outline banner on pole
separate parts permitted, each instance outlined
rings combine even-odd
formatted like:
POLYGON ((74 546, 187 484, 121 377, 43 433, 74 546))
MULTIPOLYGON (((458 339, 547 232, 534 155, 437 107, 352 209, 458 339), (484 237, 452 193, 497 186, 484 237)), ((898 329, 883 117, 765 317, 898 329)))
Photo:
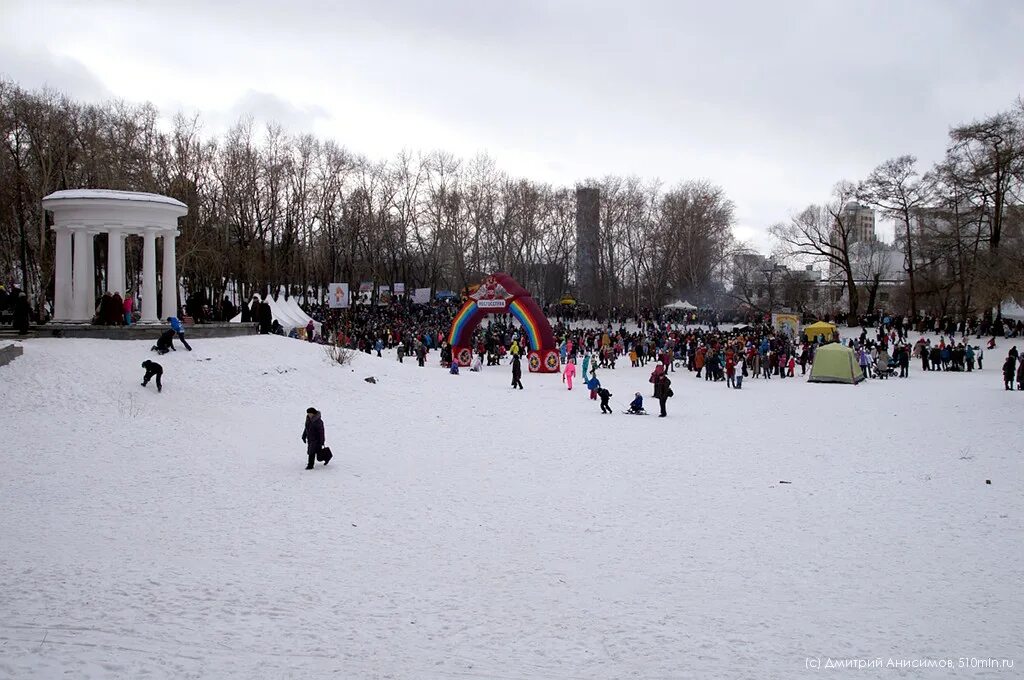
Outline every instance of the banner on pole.
POLYGON ((405 284, 400 282, 395 282, 393 285, 393 292, 396 297, 400 297, 404 296, 405 292, 405 284))
POLYGON ((328 285, 328 300, 329 308, 336 309, 349 308, 349 287, 348 283, 332 283, 328 285))
POLYGON ((390 304, 392 298, 390 288, 390 286, 386 284, 378 285, 377 293, 378 291, 377 304, 382 306, 390 304))
POLYGON ((784 313, 772 313, 772 326, 777 333, 790 336, 792 338, 799 338, 800 315, 784 313))
POLYGON ((430 288, 415 288, 412 298, 413 304, 428 304, 430 301, 430 288))
POLYGON ((356 304, 361 305, 369 305, 372 303, 373 287, 373 281, 365 281, 360 283, 356 304))

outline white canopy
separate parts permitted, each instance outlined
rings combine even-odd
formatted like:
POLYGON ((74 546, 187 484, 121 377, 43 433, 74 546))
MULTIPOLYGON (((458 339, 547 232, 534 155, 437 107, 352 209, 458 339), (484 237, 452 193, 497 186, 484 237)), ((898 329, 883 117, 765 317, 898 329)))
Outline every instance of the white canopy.
MULTIPOLYGON (((267 296, 266 300, 270 306, 273 319, 278 321, 286 333, 290 332, 293 328, 305 328, 312 319, 300 308, 295 297, 290 297, 286 299, 281 294, 276 301, 272 296, 267 296)), ((321 333, 321 323, 313 320, 315 331, 321 333)), ((241 322, 241 312, 230 321, 236 323, 241 322)), ((251 305, 251 300, 245 303, 251 305)))
POLYGON ((663 308, 668 309, 696 310, 698 308, 687 301, 677 300, 669 304, 664 305, 663 308))
POLYGON ((1015 320, 1020 320, 1024 319, 1024 307, 1018 304, 1011 299, 1006 299, 1001 306, 1001 314, 1003 318, 1015 320))

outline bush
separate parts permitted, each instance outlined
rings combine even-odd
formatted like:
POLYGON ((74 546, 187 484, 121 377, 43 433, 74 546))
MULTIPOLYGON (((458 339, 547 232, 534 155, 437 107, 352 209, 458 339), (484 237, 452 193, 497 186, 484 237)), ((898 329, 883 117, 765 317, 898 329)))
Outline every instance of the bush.
POLYGON ((354 350, 338 345, 328 345, 324 348, 331 361, 343 366, 350 364, 356 353, 354 350))

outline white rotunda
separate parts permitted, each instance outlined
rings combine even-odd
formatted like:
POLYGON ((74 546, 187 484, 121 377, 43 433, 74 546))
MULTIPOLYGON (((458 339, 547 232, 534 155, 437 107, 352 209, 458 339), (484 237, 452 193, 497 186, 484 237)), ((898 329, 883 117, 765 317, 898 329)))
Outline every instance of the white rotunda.
POLYGON ((56 191, 42 200, 44 210, 52 212, 56 243, 55 266, 54 322, 89 323, 96 308, 93 252, 93 238, 98 234, 106 234, 108 249, 106 285, 108 292, 126 293, 125 262, 125 236, 140 235, 143 239, 141 323, 157 323, 156 238, 163 239, 162 306, 165 316, 175 314, 177 308, 176 239, 178 218, 187 214, 188 207, 176 199, 156 194, 121 191, 84 189, 56 191))

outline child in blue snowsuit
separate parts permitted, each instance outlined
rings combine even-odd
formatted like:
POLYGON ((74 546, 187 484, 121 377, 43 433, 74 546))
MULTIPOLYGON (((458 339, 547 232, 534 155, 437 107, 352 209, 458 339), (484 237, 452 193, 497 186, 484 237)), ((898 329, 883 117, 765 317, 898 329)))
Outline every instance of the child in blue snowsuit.
POLYGON ((170 316, 167 320, 170 325, 172 330, 175 332, 182 343, 189 352, 193 350, 185 339, 184 330, 181 322, 176 316, 170 316))
POLYGON ((634 400, 630 403, 629 408, 629 413, 641 413, 644 411, 642 395, 638 391, 635 395, 634 400))

